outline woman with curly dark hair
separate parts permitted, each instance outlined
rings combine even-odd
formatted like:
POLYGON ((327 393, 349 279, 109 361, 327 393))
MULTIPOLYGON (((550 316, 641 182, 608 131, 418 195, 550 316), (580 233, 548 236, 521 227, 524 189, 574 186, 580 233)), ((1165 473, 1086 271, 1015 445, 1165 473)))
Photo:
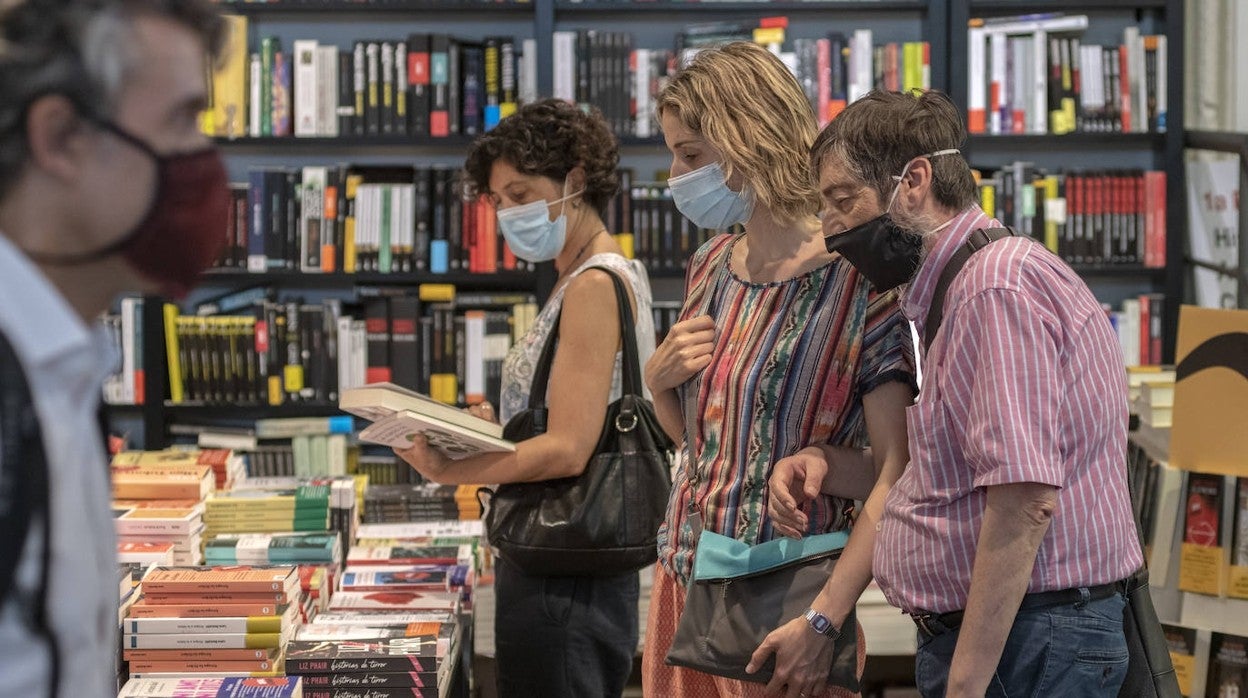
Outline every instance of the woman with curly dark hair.
MULTIPOLYGON (((491 197, 498 209, 498 227, 515 255, 532 262, 554 261, 559 276, 552 295, 531 329, 514 346, 505 360, 499 417, 504 422, 527 407, 535 366, 549 335, 558 324, 558 342, 546 393, 549 411, 547 433, 518 443, 514 453, 485 455, 456 461, 453 466, 422 440, 399 454, 428 479, 444 483, 504 483, 547 480, 581 475, 595 447, 609 403, 621 397, 621 339, 614 285, 608 273, 616 274, 630 291, 641 363, 655 351, 650 286, 643 265, 627 259, 603 223, 602 213, 617 189, 618 147, 602 117, 555 99, 524 106, 472 144, 465 168, 470 184, 491 197)), ((496 639, 499 694, 511 698, 527 696, 591 698, 621 695, 638 645, 638 573, 615 576, 551 577, 520 570, 496 558, 496 639)), ((487 404, 473 408, 478 417, 495 418, 487 404)))

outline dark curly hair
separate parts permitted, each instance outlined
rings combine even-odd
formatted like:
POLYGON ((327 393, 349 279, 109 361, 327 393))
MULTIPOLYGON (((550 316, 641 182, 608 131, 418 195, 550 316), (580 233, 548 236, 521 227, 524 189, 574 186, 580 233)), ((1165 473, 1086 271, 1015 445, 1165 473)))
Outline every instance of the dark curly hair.
POLYGON ((470 147, 464 168, 469 191, 488 193, 491 170, 494 162, 505 161, 524 174, 544 176, 561 183, 573 168, 579 165, 584 168, 586 179, 582 199, 601 214, 620 186, 617 171, 619 158, 617 142, 597 108, 587 113, 576 106, 558 99, 546 99, 523 106, 488 132, 478 137, 470 147))

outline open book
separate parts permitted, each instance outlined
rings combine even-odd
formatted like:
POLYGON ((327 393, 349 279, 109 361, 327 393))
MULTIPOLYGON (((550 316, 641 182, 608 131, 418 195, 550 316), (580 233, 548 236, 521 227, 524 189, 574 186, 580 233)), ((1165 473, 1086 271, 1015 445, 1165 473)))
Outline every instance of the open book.
POLYGON ((343 391, 338 404, 341 409, 374 422, 359 433, 360 440, 401 448, 408 448, 416 435, 424 435, 432 447, 452 459, 460 459, 483 453, 515 451, 515 444, 502 438, 502 426, 391 383, 375 383, 343 391))

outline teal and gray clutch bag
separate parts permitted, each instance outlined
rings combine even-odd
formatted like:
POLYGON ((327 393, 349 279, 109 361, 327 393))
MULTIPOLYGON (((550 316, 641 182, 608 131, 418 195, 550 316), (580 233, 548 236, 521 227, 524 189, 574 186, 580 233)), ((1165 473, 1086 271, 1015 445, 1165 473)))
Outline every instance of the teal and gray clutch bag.
MULTIPOLYGON (((769 633, 791 620, 801 617, 826 583, 849 537, 846 530, 799 539, 779 538, 754 546, 705 530, 700 535, 684 609, 666 659, 667 663, 734 679, 767 683, 774 672, 774 656, 754 674, 744 672, 751 656, 769 633)), ((852 612, 841 626, 828 676, 828 683, 858 691, 856 617, 852 612)), ((811 642, 830 642, 811 631, 811 642)))

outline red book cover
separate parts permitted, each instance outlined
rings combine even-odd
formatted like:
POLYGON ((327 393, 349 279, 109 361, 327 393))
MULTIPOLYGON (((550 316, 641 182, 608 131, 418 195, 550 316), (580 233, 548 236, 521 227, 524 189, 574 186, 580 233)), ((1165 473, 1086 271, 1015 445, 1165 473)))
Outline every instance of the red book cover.
POLYGON ((1151 298, 1147 295, 1142 295, 1139 297, 1140 305, 1140 351, 1141 355, 1140 360, 1141 365, 1153 365, 1157 363, 1156 357, 1152 357, 1150 336, 1151 308, 1151 298))
POLYGON ((1144 174, 1144 187, 1147 191, 1146 198, 1148 202, 1147 216, 1151 224, 1153 247, 1152 268, 1164 268, 1166 264, 1166 173, 1162 171, 1149 171, 1144 174))
POLYGON ((817 117, 820 129, 830 121, 829 107, 831 96, 831 43, 829 39, 825 38, 816 40, 817 82, 817 117))
POLYGON ((1184 542, 1204 547, 1219 547, 1221 539, 1221 515, 1224 477, 1220 475, 1189 473, 1185 510, 1184 531, 1184 542))

